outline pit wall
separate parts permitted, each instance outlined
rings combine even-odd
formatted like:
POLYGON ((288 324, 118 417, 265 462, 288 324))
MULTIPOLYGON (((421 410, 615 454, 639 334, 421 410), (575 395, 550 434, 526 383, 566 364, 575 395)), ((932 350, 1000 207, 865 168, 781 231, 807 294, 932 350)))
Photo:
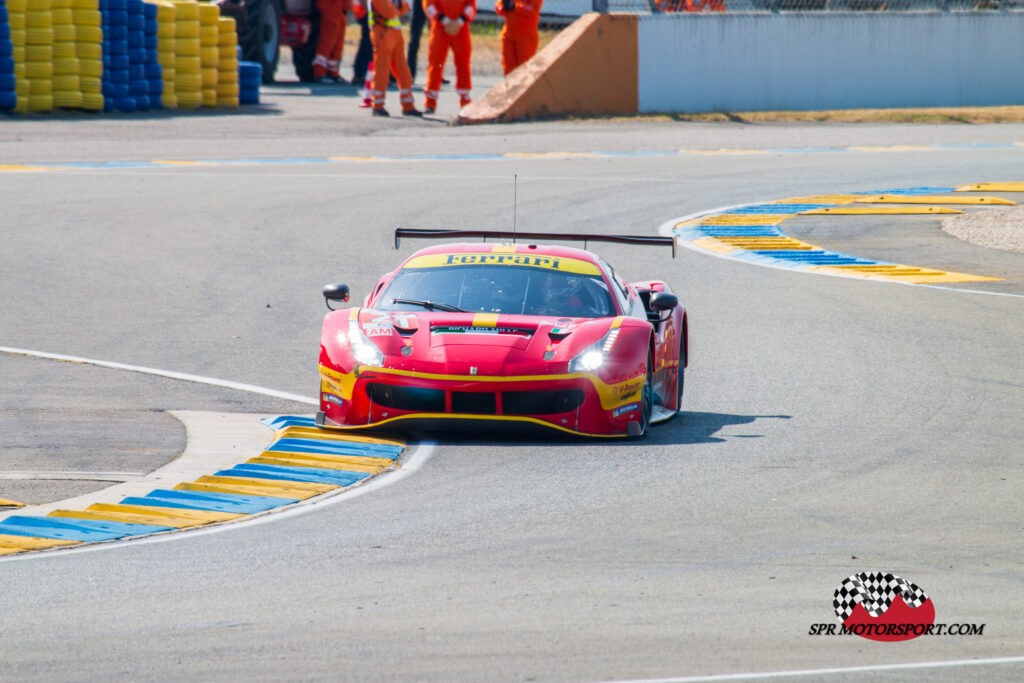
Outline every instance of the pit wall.
POLYGON ((1024 12, 961 12, 883 13, 825 13, 657 15, 638 17, 638 112, 666 112, 750 111, 1013 105, 1024 104, 1024 12))
POLYGON ((652 15, 588 13, 565 29, 544 49, 480 99, 459 111, 461 123, 505 122, 532 118, 674 112, 750 111, 1018 105, 1024 104, 1024 12, 830 13, 734 14, 727 13, 652 15))

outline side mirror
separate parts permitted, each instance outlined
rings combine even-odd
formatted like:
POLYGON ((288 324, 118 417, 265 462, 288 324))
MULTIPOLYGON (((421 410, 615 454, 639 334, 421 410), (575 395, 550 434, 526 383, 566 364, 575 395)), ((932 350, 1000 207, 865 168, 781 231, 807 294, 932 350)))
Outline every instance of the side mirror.
POLYGON ((656 292, 651 294, 649 301, 649 308, 653 311, 668 311, 677 307, 679 302, 676 295, 666 292, 656 292))
POLYGON ((347 302, 349 299, 349 287, 344 284, 329 284, 324 286, 323 293, 328 310, 336 310, 331 307, 330 302, 333 301, 347 302))

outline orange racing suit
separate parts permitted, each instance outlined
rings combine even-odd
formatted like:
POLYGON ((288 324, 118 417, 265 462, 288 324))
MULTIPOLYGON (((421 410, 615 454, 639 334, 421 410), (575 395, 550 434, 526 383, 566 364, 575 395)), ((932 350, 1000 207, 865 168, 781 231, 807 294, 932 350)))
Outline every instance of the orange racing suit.
POLYGON ((443 71, 449 48, 452 52, 456 75, 456 87, 460 100, 460 107, 470 103, 471 80, 470 62, 472 49, 469 26, 477 14, 476 0, 423 0, 425 13, 430 21, 427 79, 425 87, 425 109, 432 111, 436 108, 438 95, 443 77, 443 71))
POLYGON ((372 88, 373 106, 374 110, 383 110, 390 73, 393 72, 398 85, 403 112, 414 111, 414 99, 412 93, 412 78, 405 56, 404 38, 401 31, 399 17, 409 11, 409 4, 404 0, 372 0, 368 14, 371 25, 371 36, 373 47, 375 68, 372 88))
POLYGON ((543 0, 497 0, 495 8, 497 14, 504 17, 505 23, 500 35, 501 43, 501 58, 503 72, 506 76, 517 67, 528 60, 536 53, 538 45, 538 26, 543 0))
POLYGON ((313 67, 314 79, 318 80, 326 76, 337 78, 339 74, 339 68, 343 50, 348 11, 351 9, 351 0, 317 0, 317 8, 321 16, 318 42, 313 67))

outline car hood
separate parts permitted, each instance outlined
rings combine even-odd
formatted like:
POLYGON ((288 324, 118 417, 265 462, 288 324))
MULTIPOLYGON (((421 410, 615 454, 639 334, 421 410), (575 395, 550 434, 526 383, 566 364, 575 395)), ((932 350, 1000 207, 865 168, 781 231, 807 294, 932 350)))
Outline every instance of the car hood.
POLYGON ((554 371, 606 334, 614 318, 588 319, 513 315, 436 312, 385 312, 362 308, 357 317, 360 328, 385 354, 387 367, 428 372, 493 375, 554 371))

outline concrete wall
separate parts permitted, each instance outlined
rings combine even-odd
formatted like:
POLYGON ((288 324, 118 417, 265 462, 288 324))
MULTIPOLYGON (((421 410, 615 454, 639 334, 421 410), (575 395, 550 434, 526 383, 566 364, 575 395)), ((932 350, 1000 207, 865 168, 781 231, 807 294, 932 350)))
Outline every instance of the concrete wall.
POLYGON ((640 113, 659 112, 754 111, 946 106, 1024 105, 1024 12, 972 13, 859 13, 642 15, 638 17, 638 105, 640 113))
POLYGON ((459 110, 459 123, 507 122, 523 119, 575 115, 635 114, 638 110, 637 89, 637 22, 635 14, 619 14, 615 15, 588 13, 565 29, 541 51, 510 74, 483 97, 459 110))

